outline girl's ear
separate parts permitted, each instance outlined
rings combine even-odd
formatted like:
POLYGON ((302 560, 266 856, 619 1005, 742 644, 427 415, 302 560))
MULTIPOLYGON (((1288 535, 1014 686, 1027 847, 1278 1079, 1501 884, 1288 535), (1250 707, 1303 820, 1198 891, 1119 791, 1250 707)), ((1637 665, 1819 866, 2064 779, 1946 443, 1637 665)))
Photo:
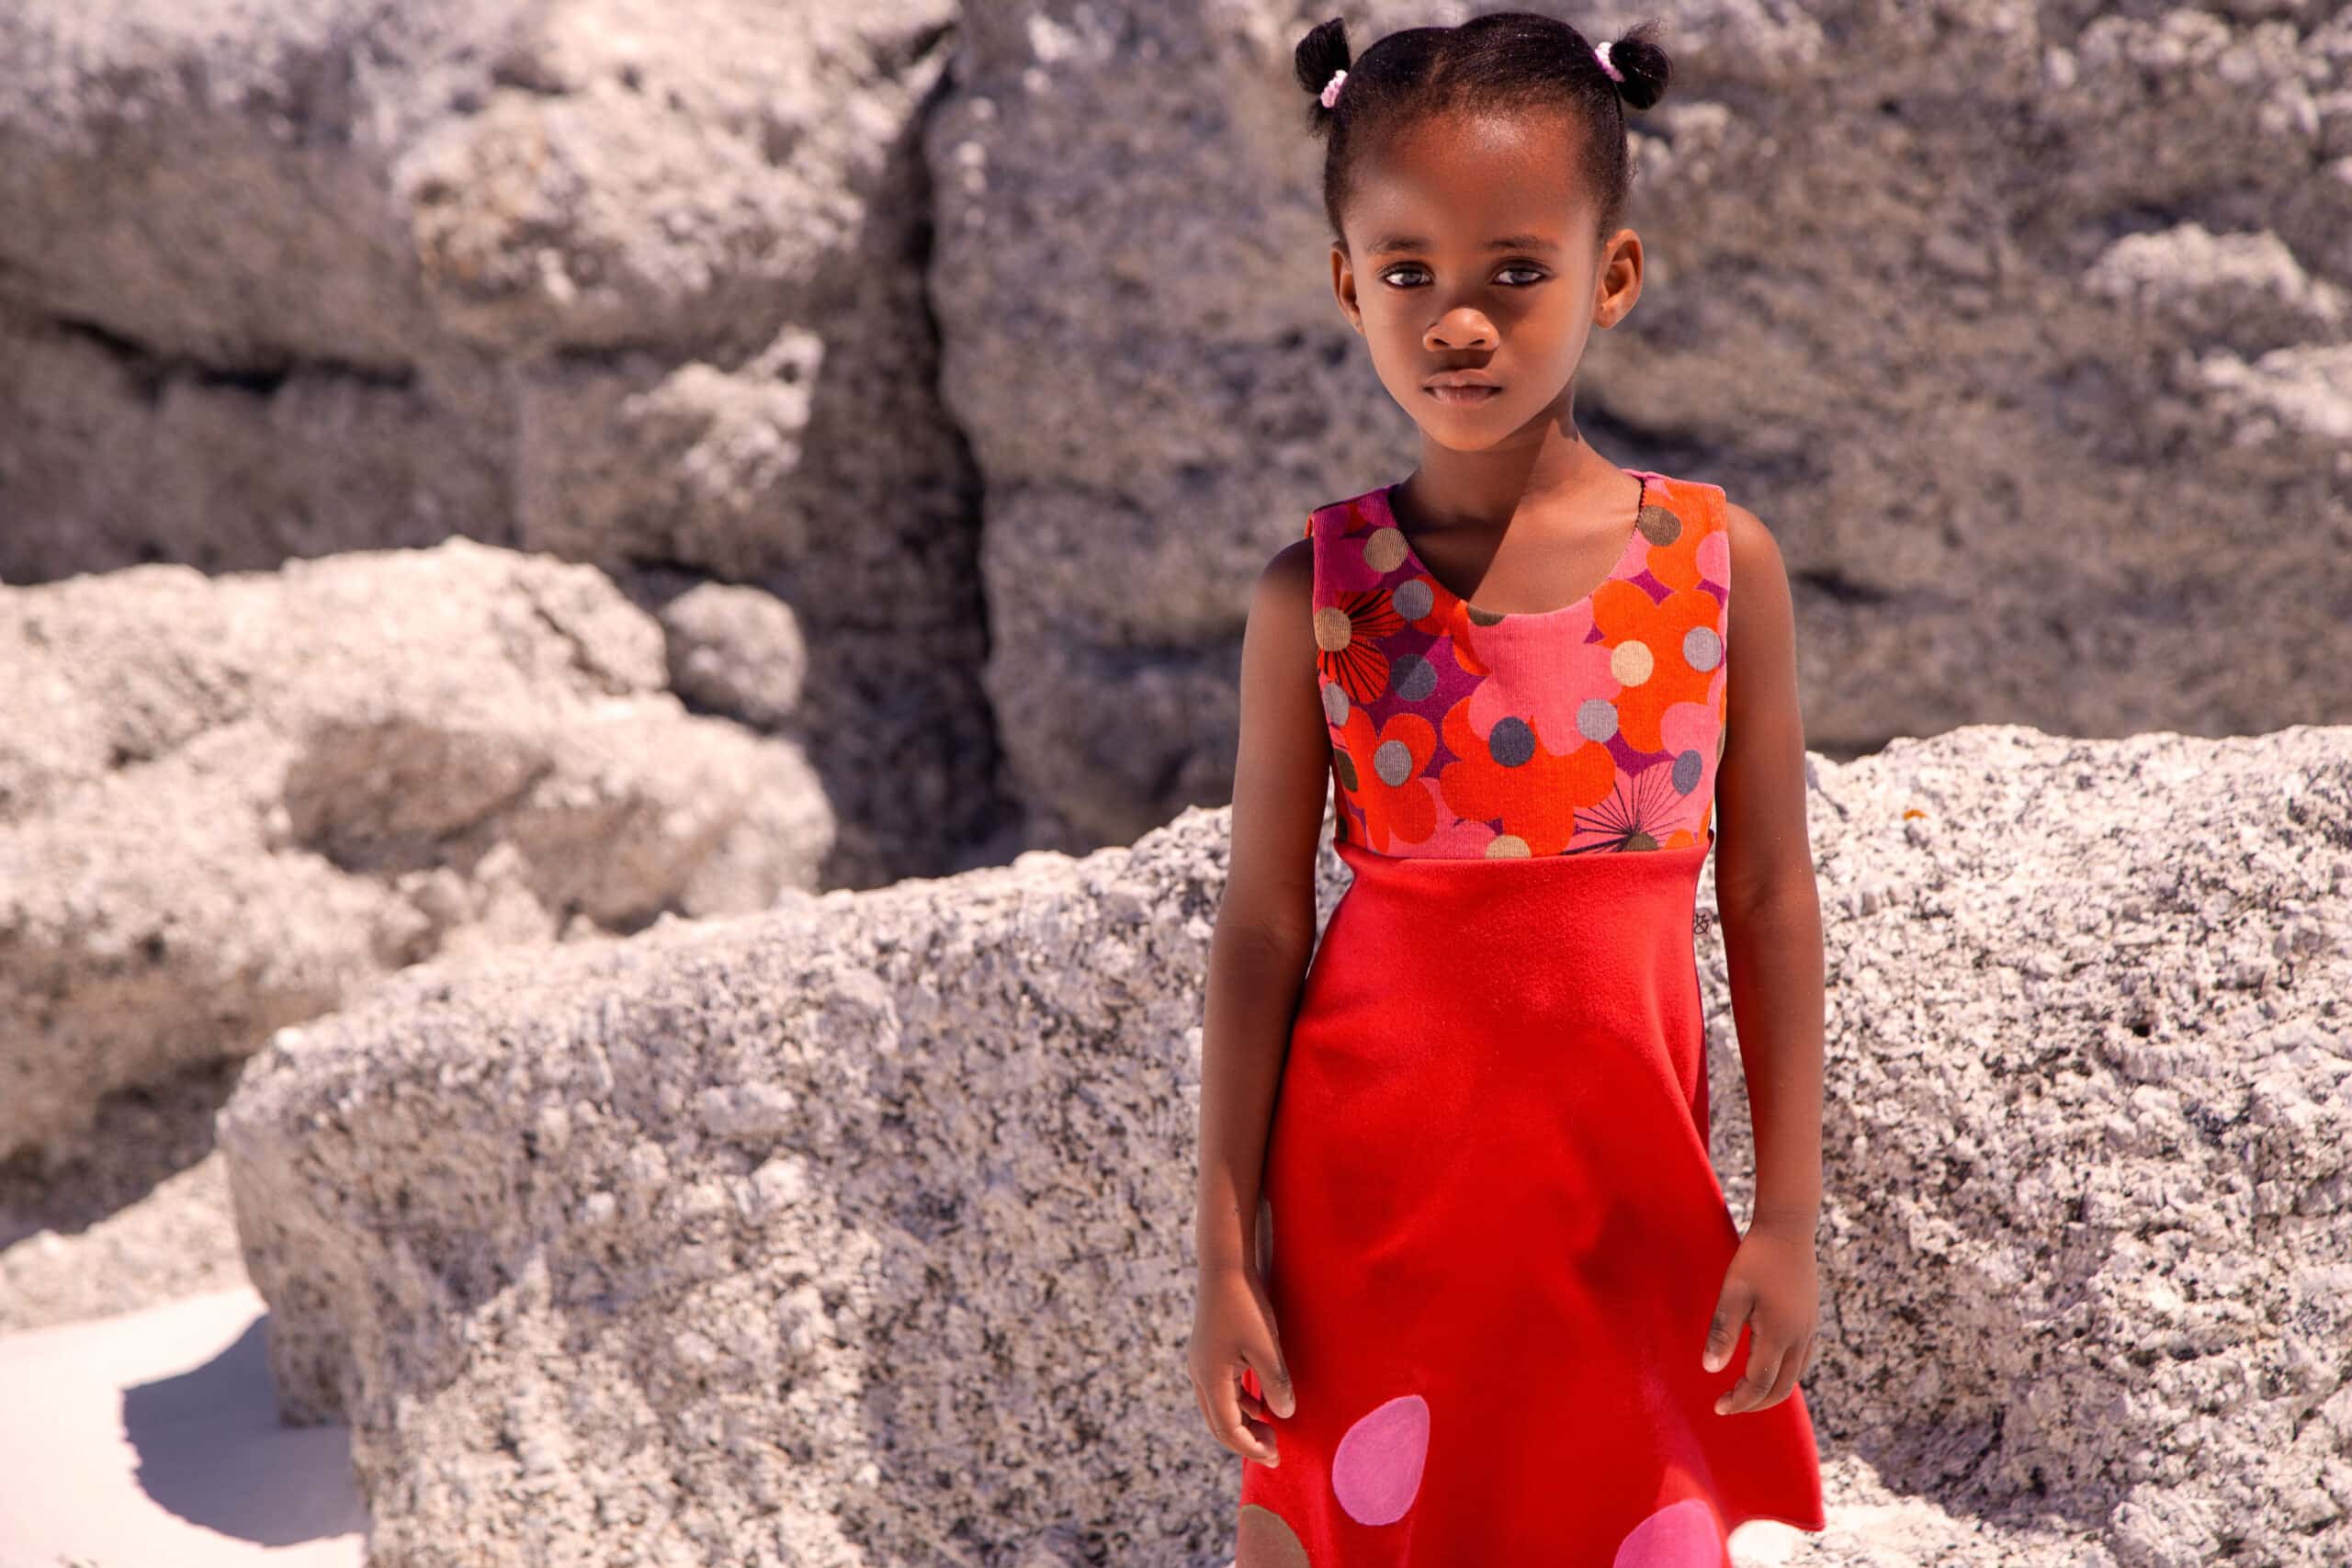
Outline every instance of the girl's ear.
POLYGON ((1356 294, 1354 275, 1345 250, 1335 242, 1331 248, 1332 278, 1335 296, 1343 313, 1353 329, 1361 333, 1363 329, 1361 310, 1356 294))

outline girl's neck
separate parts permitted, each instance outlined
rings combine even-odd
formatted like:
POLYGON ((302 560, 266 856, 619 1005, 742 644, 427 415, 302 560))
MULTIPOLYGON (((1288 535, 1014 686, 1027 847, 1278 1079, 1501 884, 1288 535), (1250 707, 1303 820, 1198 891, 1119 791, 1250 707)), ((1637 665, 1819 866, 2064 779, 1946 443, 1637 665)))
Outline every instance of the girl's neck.
POLYGON ((1570 514, 1597 508, 1615 508, 1618 493, 1627 483, 1623 469, 1577 438, 1529 461, 1498 455, 1425 447, 1421 461, 1394 494, 1400 512, 1420 525, 1408 531, 1500 530, 1521 513, 1570 514))

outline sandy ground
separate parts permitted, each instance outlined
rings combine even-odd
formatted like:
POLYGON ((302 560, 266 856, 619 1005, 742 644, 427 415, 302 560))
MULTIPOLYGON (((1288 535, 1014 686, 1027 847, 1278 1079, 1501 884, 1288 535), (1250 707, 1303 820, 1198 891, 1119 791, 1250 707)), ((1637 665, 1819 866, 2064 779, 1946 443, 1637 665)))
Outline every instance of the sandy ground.
POLYGON ((267 1304, 249 1286, 190 1297, 130 1314, 0 1335, 0 1568, 361 1568, 366 1513, 350 1473, 347 1433, 342 1427, 294 1427, 279 1424, 263 1344, 267 1304))

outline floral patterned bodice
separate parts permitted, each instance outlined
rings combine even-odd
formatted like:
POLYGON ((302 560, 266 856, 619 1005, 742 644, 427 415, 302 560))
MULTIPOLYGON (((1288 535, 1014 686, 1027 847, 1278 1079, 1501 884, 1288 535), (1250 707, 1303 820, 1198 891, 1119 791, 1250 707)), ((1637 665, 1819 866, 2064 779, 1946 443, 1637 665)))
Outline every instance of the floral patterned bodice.
POLYGON ((1627 468, 1645 484, 1622 556, 1593 593, 1552 612, 1498 615, 1456 597, 1426 570, 1396 523, 1386 486, 1313 511, 1306 533, 1315 540, 1314 599, 1318 678, 1330 739, 1338 836, 1384 854, 1467 858, 1676 848, 1712 839, 1714 780, 1724 741, 1729 547, 1722 488, 1627 468))

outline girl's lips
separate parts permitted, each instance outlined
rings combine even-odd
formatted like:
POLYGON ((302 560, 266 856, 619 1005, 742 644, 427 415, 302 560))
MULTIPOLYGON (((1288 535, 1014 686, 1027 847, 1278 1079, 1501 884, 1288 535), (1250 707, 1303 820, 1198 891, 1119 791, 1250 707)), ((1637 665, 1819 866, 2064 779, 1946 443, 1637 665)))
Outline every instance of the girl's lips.
POLYGON ((1500 393, 1501 388, 1491 386, 1440 386, 1425 389, 1432 396, 1443 402, 1466 405, 1481 403, 1500 393))

